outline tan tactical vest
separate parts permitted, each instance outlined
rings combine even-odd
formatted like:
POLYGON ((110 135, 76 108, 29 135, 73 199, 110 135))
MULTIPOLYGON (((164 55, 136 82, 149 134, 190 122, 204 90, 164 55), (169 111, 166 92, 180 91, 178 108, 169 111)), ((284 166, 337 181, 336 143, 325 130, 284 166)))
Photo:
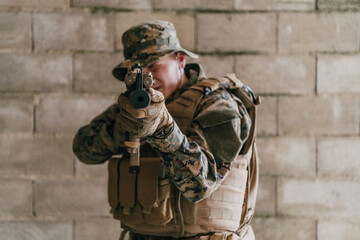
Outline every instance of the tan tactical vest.
POLYGON ((194 236, 201 233, 218 232, 236 232, 240 237, 244 235, 253 216, 258 184, 258 162, 255 142, 256 106, 260 103, 260 99, 250 97, 251 91, 247 91, 245 86, 233 75, 228 75, 223 78, 204 79, 192 86, 179 97, 166 106, 169 111, 184 134, 185 134, 190 126, 198 104, 205 95, 220 88, 225 88, 244 103, 251 118, 252 122, 249 136, 238 157, 232 164, 230 172, 220 187, 207 198, 196 203, 192 203, 183 197, 179 191, 163 173, 164 169, 158 157, 141 159, 141 170, 137 175, 129 172, 129 160, 114 157, 110 159, 108 167, 109 174, 108 191, 108 198, 114 218, 119 219, 123 228, 135 233, 150 235, 178 237, 194 236))

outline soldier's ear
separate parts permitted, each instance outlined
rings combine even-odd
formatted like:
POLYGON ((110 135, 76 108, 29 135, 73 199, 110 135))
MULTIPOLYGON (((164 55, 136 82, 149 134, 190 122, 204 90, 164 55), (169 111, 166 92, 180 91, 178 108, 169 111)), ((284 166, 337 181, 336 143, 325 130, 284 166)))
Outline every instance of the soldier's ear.
POLYGON ((186 55, 181 52, 178 52, 176 53, 177 59, 179 62, 179 67, 183 69, 185 67, 186 63, 186 55))

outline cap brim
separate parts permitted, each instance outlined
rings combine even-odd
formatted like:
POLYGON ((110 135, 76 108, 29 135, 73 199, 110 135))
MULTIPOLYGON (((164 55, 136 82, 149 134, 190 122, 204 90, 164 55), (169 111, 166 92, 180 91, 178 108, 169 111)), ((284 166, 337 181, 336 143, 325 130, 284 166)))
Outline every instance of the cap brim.
POLYGON ((115 78, 121 81, 124 81, 124 77, 128 68, 138 63, 143 67, 149 66, 150 65, 158 60, 163 57, 170 54, 178 52, 182 52, 186 55, 190 57, 196 59, 200 57, 196 54, 183 48, 178 48, 180 49, 173 50, 169 50, 156 53, 154 53, 149 57, 145 59, 136 59, 138 58, 130 59, 126 59, 121 62, 112 70, 112 73, 115 78))
POLYGON ((175 51, 178 52, 183 52, 188 56, 195 59, 199 58, 199 55, 196 54, 192 52, 182 48, 182 50, 175 51))

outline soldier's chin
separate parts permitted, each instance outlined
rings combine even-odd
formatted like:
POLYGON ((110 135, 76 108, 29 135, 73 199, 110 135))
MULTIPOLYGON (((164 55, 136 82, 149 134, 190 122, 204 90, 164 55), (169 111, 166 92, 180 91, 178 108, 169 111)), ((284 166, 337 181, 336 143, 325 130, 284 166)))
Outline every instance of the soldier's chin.
POLYGON ((159 90, 162 94, 163 92, 163 94, 166 100, 171 94, 169 91, 167 91, 164 89, 160 87, 160 88, 157 89, 158 92, 159 90))

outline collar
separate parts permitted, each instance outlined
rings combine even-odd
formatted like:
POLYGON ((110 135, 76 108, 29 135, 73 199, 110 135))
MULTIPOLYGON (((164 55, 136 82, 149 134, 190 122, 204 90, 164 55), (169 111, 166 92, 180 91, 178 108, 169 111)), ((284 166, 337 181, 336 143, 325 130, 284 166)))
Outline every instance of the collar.
POLYGON ((206 78, 206 76, 201 65, 196 63, 188 63, 190 64, 186 64, 185 69, 184 67, 185 74, 188 79, 188 80, 182 87, 182 88, 177 91, 170 96, 169 97, 166 101, 166 103, 168 103, 172 101, 178 97, 184 92, 189 89, 189 87, 196 83, 200 80, 206 78))

